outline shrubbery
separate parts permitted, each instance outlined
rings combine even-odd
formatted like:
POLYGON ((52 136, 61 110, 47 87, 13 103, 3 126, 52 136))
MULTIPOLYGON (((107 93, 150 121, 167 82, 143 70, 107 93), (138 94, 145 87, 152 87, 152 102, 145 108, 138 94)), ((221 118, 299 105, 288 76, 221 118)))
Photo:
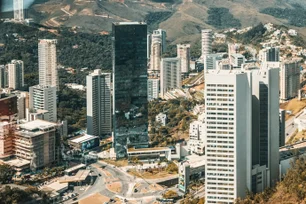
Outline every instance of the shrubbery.
POLYGON ((214 26, 214 27, 219 29, 230 28, 236 28, 241 27, 241 24, 239 20, 235 18, 234 17, 229 11, 229 9, 220 7, 212 7, 214 8, 209 8, 208 13, 209 14, 207 24, 214 26))

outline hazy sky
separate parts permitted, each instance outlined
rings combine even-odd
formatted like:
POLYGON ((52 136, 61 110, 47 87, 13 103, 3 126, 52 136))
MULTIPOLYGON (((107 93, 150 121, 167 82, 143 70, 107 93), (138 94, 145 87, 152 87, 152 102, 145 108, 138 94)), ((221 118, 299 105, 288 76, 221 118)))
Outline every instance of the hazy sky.
MULTIPOLYGON (((2 11, 9 11, 13 10, 13 0, 0 0, 1 3, 2 1, 2 11)), ((28 8, 35 0, 24 0, 24 8, 28 8)))

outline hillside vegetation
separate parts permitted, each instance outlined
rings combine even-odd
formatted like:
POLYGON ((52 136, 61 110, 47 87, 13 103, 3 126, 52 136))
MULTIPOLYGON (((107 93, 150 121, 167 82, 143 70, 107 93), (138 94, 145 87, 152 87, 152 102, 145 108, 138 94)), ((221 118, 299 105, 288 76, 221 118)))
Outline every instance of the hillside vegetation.
POLYGON ((260 204, 258 203, 272 204, 279 203, 277 204, 301 203, 305 203, 306 201, 306 161, 305 157, 301 157, 292 163, 292 168, 288 170, 287 174, 286 174, 281 182, 279 182, 275 188, 270 188, 261 193, 255 194, 255 195, 250 193, 245 199, 238 199, 235 204, 260 204))
POLYGON ((219 29, 230 28, 237 28, 241 27, 241 24, 239 20, 234 18, 234 17, 230 12, 228 8, 223 8, 223 7, 221 8, 209 8, 208 13, 209 16, 208 17, 207 24, 214 26, 214 27, 219 29))

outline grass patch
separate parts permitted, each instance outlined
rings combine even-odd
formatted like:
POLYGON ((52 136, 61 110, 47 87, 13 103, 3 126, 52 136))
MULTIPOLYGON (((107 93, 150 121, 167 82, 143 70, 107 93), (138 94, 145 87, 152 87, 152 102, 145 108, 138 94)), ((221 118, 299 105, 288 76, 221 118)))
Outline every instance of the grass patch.
POLYGON ((164 170, 161 171, 155 170, 151 172, 145 171, 141 172, 137 171, 134 167, 134 169, 130 169, 128 172, 130 175, 135 176, 140 178, 149 179, 157 179, 166 177, 175 175, 176 174, 171 174, 167 172, 164 170))
POLYGON ((118 167, 121 167, 128 166, 128 160, 124 159, 117 160, 103 159, 105 160, 101 160, 109 164, 114 165, 118 167))
POLYGON ((292 111, 292 114, 290 115, 286 114, 286 120, 287 120, 298 113, 299 112, 306 107, 306 99, 304 99, 300 101, 299 100, 295 98, 296 99, 293 99, 288 102, 281 104, 280 103, 280 108, 285 110, 288 111, 292 111))

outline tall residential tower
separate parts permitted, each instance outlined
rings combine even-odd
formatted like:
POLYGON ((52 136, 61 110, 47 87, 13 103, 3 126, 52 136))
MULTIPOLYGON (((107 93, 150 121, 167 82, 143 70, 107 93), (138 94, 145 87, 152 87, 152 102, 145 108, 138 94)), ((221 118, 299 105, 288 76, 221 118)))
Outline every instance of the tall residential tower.
POLYGON ((87 91, 86 89, 87 101, 87 134, 97 136, 101 136, 112 133, 111 126, 111 113, 112 115, 111 108, 111 73, 103 73, 98 69, 86 77, 86 83, 87 91))
POLYGON ((19 60, 12 60, 11 63, 8 64, 8 84, 9 88, 18 89, 22 88, 24 85, 24 65, 23 61, 19 60))

